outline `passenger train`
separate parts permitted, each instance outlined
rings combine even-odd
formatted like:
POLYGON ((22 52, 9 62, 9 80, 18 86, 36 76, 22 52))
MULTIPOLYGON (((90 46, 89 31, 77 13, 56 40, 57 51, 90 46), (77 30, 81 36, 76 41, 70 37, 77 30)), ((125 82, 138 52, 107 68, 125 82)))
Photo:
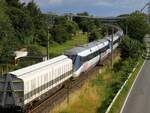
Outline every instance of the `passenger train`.
POLYGON ((36 100, 40 99, 41 97, 51 90, 64 83, 64 82, 72 77, 78 77, 82 73, 89 70, 91 68, 92 68, 100 62, 107 56, 111 53, 111 46, 113 43, 113 49, 115 49, 118 45, 119 41, 123 35, 123 31, 122 30, 118 30, 114 35, 113 41, 111 37, 112 36, 108 36, 103 39, 95 41, 85 45, 74 48, 65 52, 65 54, 49 60, 30 66, 11 72, 4 76, 0 77, 0 106, 2 109, 5 108, 13 108, 17 110, 25 110, 29 104, 36 100))

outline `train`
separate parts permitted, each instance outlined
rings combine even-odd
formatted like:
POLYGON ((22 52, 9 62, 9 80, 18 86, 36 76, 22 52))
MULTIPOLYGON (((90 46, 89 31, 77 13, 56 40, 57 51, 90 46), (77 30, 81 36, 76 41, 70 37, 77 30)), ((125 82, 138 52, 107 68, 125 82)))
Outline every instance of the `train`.
POLYGON ((33 101, 41 99, 45 94, 53 89, 57 89, 57 85, 58 86, 62 84, 71 78, 75 78, 80 76, 82 73, 87 71, 95 66, 111 53, 112 48, 112 46, 114 50, 118 45, 123 35, 123 31, 121 29, 119 30, 113 34, 113 41, 111 35, 90 43, 65 51, 63 55, 53 58, 49 60, 38 63, 27 67, 10 72, 0 77, 0 109, 15 109, 15 110, 24 112, 27 108, 33 101))

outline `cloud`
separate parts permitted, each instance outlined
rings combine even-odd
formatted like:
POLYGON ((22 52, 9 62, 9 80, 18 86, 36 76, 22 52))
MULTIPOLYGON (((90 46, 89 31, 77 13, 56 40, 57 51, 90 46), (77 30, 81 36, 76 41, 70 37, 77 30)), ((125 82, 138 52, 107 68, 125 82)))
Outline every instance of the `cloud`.
POLYGON ((48 3, 51 4, 60 4, 64 1, 62 0, 48 0, 48 3))
MULTIPOLYGON (((141 0, 33 0, 41 6, 42 6, 46 5, 44 6, 51 5, 63 5, 70 6, 68 5, 74 6, 72 5, 76 6, 81 5, 86 6, 84 5, 89 6, 90 4, 90 6, 94 5, 101 6, 112 6, 127 7, 131 6, 136 7, 141 6, 141 4, 145 4, 147 2, 145 1, 149 2, 147 1, 149 0, 142 0, 142 3, 141 0)), ((30 0, 22 0, 20 1, 27 2, 32 1, 30 0)))
MULTIPOLYGON (((78 12, 87 11, 91 13, 100 15, 102 14, 107 15, 105 14, 110 15, 108 14, 112 15, 114 14, 114 15, 118 14, 131 12, 142 8, 149 0, 34 0, 44 12, 51 11, 57 12, 57 13, 74 12, 78 12)), ((26 2, 32 1, 30 0, 20 0, 26 2)))
POLYGON ((98 6, 112 6, 112 0, 95 0, 95 3, 94 4, 98 6))

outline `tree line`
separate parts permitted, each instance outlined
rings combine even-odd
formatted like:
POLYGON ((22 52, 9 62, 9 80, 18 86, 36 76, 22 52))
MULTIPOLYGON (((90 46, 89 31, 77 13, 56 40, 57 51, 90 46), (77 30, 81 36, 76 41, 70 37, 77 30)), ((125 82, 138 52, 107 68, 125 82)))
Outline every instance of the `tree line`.
MULTIPOLYGON (((46 47, 48 39, 48 31, 49 33, 49 39, 50 44, 54 43, 58 43, 61 44, 67 41, 67 40, 71 40, 74 35, 81 30, 84 32, 91 32, 91 34, 89 37, 89 41, 92 41, 101 37, 101 30, 98 30, 98 28, 101 28, 102 23, 101 25, 100 21, 91 20, 89 19, 75 18, 74 21, 68 20, 67 17, 63 16, 54 16, 51 14, 43 14, 37 4, 33 1, 29 2, 28 4, 24 3, 22 3, 18 0, 1 0, 0 3, 0 61, 1 63, 10 62, 11 56, 15 50, 18 50, 22 48, 30 48, 36 50, 36 46, 41 46, 46 47), (53 21, 51 21, 52 19, 53 17, 53 21)), ((85 12, 86 13, 79 13, 79 15, 89 15, 89 14, 85 12)), ((37 52, 39 52, 38 49, 37 52)))

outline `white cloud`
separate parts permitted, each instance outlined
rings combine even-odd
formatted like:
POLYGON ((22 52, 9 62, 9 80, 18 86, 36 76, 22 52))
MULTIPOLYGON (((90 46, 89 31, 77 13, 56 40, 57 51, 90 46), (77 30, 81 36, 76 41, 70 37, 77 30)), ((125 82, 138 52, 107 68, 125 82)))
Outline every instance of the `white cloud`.
POLYGON ((94 4, 96 5, 105 6, 112 6, 112 0, 96 0, 94 4))
MULTIPOLYGON (((38 4, 43 6, 44 5, 71 5, 69 4, 73 5, 78 6, 76 5, 81 5, 81 3, 85 3, 82 5, 88 5, 86 6, 93 5, 108 6, 122 6, 126 7, 124 6, 128 7, 128 5, 131 6, 132 4, 133 8, 135 5, 135 7, 137 6, 141 6, 141 4, 145 4, 146 1, 149 1, 147 0, 142 0, 144 1, 138 0, 33 0, 38 3, 38 4)), ((27 2, 32 1, 30 0, 22 0, 20 1, 27 2)))
POLYGON ((61 4, 63 1, 64 0, 47 0, 49 4, 61 4))
MULTIPOLYGON (((97 13, 97 12, 100 13, 104 14, 104 12, 108 12, 109 14, 114 12, 118 14, 120 12, 129 12, 137 10, 143 7, 149 0, 34 0, 39 6, 42 10, 46 11, 50 10, 56 12, 75 11, 79 12, 80 11, 87 11, 97 13), (109 9, 109 13, 108 11, 109 9)), ((26 2, 32 1, 30 0, 20 0, 26 2)))

